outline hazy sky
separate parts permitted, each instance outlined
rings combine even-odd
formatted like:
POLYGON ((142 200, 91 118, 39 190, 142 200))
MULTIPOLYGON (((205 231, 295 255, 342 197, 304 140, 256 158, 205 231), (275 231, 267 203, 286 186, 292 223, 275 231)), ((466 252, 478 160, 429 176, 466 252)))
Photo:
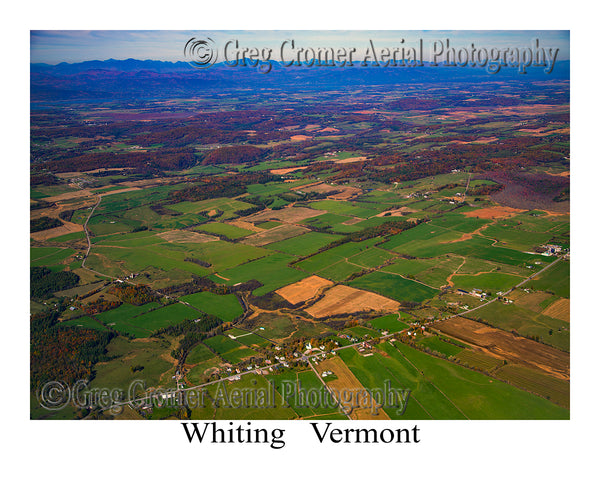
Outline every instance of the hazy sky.
POLYGON ((269 47, 278 52, 283 41, 290 39, 295 40, 297 46, 316 47, 355 47, 359 52, 367 48, 371 39, 377 47, 399 47, 403 38, 405 45, 414 46, 423 38, 426 61, 434 41, 449 39, 452 47, 459 48, 469 48, 473 42, 477 48, 498 48, 512 47, 529 48, 533 39, 539 39, 542 47, 559 48, 558 60, 565 60, 569 58, 570 35, 568 31, 414 31, 393 31, 389 30, 371 31, 364 30, 336 31, 312 31, 308 30, 286 31, 169 31, 163 30, 151 31, 102 30, 88 31, 39 31, 31 31, 31 62, 56 64, 62 62, 74 63, 88 60, 125 59, 130 58, 175 61, 185 61, 183 50, 185 43, 192 37, 200 38, 210 37, 221 51, 228 40, 238 40, 240 46, 263 48, 269 47))

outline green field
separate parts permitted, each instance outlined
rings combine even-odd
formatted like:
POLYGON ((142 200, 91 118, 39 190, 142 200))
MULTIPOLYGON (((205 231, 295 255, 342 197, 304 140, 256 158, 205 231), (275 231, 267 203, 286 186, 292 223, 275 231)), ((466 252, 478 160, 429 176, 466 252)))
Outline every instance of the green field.
POLYGON ((296 257, 280 253, 275 253, 271 255, 261 259, 246 263, 237 267, 219 272, 220 277, 211 276, 212 280, 218 283, 225 283, 228 285, 233 285, 255 279, 261 282, 263 286, 256 289, 253 293, 257 296, 263 295, 281 287, 300 280, 309 275, 298 270, 288 267, 288 265, 296 257), (223 277, 229 280, 223 280, 223 277))
POLYGON ((269 244, 267 248, 292 255, 303 256, 311 255, 332 242, 342 237, 341 236, 315 232, 308 232, 308 233, 278 242, 269 244))
POLYGON ((112 339, 107 348, 107 354, 111 360, 107 362, 96 365, 96 375, 90 384, 90 388, 120 388, 127 392, 133 380, 142 380, 148 388, 160 385, 167 387, 175 387, 174 382, 169 374, 163 375, 170 370, 174 371, 174 365, 160 357, 164 354, 168 355, 171 350, 171 343, 165 340, 153 339, 146 342, 131 341, 121 336, 112 339), (135 366, 144 367, 134 372, 130 369, 135 366))
POLYGON ((413 349, 397 341, 394 347, 386 343, 379 346, 388 356, 376 355, 369 357, 360 357, 354 349, 340 350, 340 355, 364 386, 374 388, 381 385, 386 378, 393 379, 392 386, 404 387, 413 390, 404 417, 397 417, 394 411, 386 408, 386 412, 393 418, 415 419, 419 418, 492 419, 540 419, 569 418, 569 411, 559 407, 546 400, 533 395, 477 372, 459 366, 448 361, 431 356, 413 349))
POLYGON ((214 355, 204 344, 200 343, 194 347, 190 350, 186 358, 186 364, 197 364, 204 361, 208 360, 214 357, 214 355))
POLYGON ((550 317, 534 311, 520 307, 514 304, 505 304, 497 301, 465 315, 467 318, 476 319, 482 319, 486 322, 492 325, 507 331, 515 330, 520 334, 524 336, 537 337, 545 343, 565 351, 569 351, 570 347, 570 323, 550 317))
POLYGON ((368 321, 367 325, 377 330, 387 331, 390 333, 394 333, 408 328, 409 327, 405 322, 400 321, 397 314, 391 314, 368 321))
POLYGON ((195 294, 184 296, 179 299, 199 309, 208 314, 213 315, 225 321, 231 321, 243 314, 243 309, 236 296, 232 294, 228 295, 217 295, 210 292, 200 292, 195 294))
POLYGON ((437 290, 409 279, 383 271, 377 271, 358 278, 349 282, 350 286, 371 291, 401 302, 422 302, 435 296, 438 292, 437 290))
POLYGON ((554 265, 524 285, 525 286, 537 290, 547 291, 559 296, 566 298, 570 298, 570 263, 567 261, 561 261, 554 265))
POLYGON ((209 233, 213 233, 223 235, 229 239, 233 239, 232 240, 245 237, 254 233, 254 232, 232 225, 225 223, 207 223, 195 229, 198 231, 209 233))
POLYGON ((281 396, 276 390, 273 398, 268 395, 273 390, 268 381, 263 376, 248 374, 233 382, 223 381, 206 388, 204 408, 193 408, 191 416, 192 420, 210 419, 219 420, 259 420, 292 419, 297 418, 297 414, 291 409, 284 406, 281 396), (239 404, 234 400, 239 397, 245 400, 239 404), (263 392, 264 397, 259 397, 259 392, 263 392), (221 399, 221 403, 215 402, 217 398, 221 399), (261 398, 266 399, 261 402, 261 398))
POLYGON ((161 328, 176 324, 186 319, 192 320, 199 317, 199 312, 178 302, 134 317, 125 322, 116 322, 113 328, 121 332, 132 335, 136 337, 147 337, 152 333, 161 328))

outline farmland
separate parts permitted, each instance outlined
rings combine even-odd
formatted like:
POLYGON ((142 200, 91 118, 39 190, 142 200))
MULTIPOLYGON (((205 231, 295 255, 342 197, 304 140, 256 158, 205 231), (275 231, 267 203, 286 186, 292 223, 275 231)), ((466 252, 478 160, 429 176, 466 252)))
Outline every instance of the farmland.
POLYGON ((299 91, 214 86, 184 98, 170 98, 162 89, 131 103, 94 97, 83 102, 43 98, 31 109, 31 214, 30 255, 32 355, 36 379, 70 369, 91 379, 90 387, 125 387, 138 378, 152 388, 200 388, 213 398, 225 390, 267 391, 275 405, 234 408, 207 403, 206 407, 130 409, 135 418, 262 419, 569 419, 571 329, 570 304, 569 126, 568 81, 542 82, 523 85, 482 82, 477 88, 459 82, 450 94, 447 84, 409 85, 402 92, 389 86, 364 84, 359 91, 321 86, 299 91), (387 386, 411 392, 407 405, 343 409, 337 404, 302 404, 303 390, 328 399, 344 389, 376 391, 387 386), (42 350, 49 361, 38 361, 42 350))

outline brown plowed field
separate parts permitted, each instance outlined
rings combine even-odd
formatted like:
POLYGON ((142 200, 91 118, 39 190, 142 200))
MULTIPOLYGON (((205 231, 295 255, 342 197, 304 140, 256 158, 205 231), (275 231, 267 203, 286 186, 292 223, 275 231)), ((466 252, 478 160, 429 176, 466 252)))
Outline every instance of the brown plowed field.
POLYGON ((484 352, 496 357, 505 359, 513 363, 525 365, 545 372, 553 376, 566 380, 570 379, 570 363, 569 354, 540 343, 461 317, 455 317, 436 324, 436 328, 448 335, 472 345, 484 352))
MULTIPOLYGON (((349 416, 354 420, 390 420, 389 416, 380 408, 377 415, 373 415, 371 408, 372 399, 368 394, 363 398, 362 393, 367 391, 365 388, 341 359, 337 356, 325 360, 316 365, 315 367, 319 374, 328 370, 333 372, 337 378, 327 383, 328 387, 335 392, 335 398, 340 398, 340 393, 345 391, 349 392, 360 392, 358 396, 361 405, 369 405, 369 407, 354 408, 349 416)), ((358 394, 355 393, 354 397, 358 394)))
POLYGON ((333 282, 323 278, 313 275, 300 281, 276 290, 276 293, 283 297, 287 301, 294 305, 311 299, 318 295, 319 292, 325 287, 333 285, 333 282))
POLYGON ((337 285, 327 291, 323 299, 306 309, 307 313, 314 317, 319 318, 335 315, 359 312, 364 311, 375 311, 390 312, 397 311, 400 305, 398 302, 374 293, 342 285, 337 285))

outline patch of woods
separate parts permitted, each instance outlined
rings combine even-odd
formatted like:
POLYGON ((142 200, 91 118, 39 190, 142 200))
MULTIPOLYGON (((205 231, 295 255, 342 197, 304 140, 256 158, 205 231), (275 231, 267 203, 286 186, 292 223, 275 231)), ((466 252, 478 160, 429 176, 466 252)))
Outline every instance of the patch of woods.
POLYGON ((30 220, 30 232, 32 233, 49 229, 62 226, 63 224, 59 219, 43 216, 38 218, 30 220))
POLYGON ((229 164, 236 164, 256 162, 265 157, 268 151, 251 145, 242 145, 238 146, 232 146, 216 148, 205 155, 201 163, 203 165, 214 165, 226 163, 229 164))
POLYGON ((200 259, 190 257, 186 257, 185 259, 184 257, 184 261, 191 262, 206 268, 208 268, 212 267, 212 263, 211 265, 210 263, 200 259))
POLYGON ((118 301, 112 301, 100 298, 82 307, 82 309, 86 314, 90 315, 97 314, 116 308, 121 305, 122 302, 118 301))
POLYGON ((74 210, 65 210, 61 212, 58 214, 59 218, 68 222, 70 222, 74 213, 74 210))
POLYGON ((177 285, 169 286, 159 290, 159 292, 165 295, 172 295, 183 296, 205 291, 220 295, 224 295, 246 291, 251 291, 262 286, 262 284, 256 280, 247 281, 235 286, 230 286, 222 284, 217 284, 208 278, 204 277, 199 277, 194 275, 192 281, 177 285))
POLYGON ((55 292, 72 288, 78 285, 80 277, 73 272, 67 271, 54 272, 46 267, 30 267, 30 297, 38 299, 48 299, 55 292))
POLYGON ((196 164, 197 159, 194 154, 194 149, 185 147, 169 149, 164 148, 151 152, 137 152, 133 151, 120 153, 114 152, 87 152, 79 155, 60 158, 42 163, 39 167, 49 170, 54 173, 58 173, 75 171, 82 172, 103 168, 140 168, 147 172, 151 171, 176 170, 188 168, 196 164))
POLYGON ((185 320, 177 324, 157 330, 152 336, 155 337, 161 337, 162 335, 179 336, 184 335, 180 341, 178 347, 171 352, 172 357, 179 360, 180 364, 184 362, 187 355, 192 348, 207 337, 222 333, 223 328, 219 328, 223 321, 214 316, 202 313, 199 313, 199 317, 195 320, 185 320))
POLYGON ((174 203, 185 201, 189 201, 194 202, 219 197, 226 197, 231 198, 246 193, 246 186, 252 184, 262 184, 276 180, 275 176, 261 172, 245 173, 232 176, 226 176, 222 177, 216 176, 201 178, 197 184, 176 191, 170 192, 169 197, 174 203))
POLYGON ((106 353, 106 347, 115 334, 111 332, 103 332, 84 328, 61 326, 57 321, 59 313, 55 311, 48 311, 32 315, 30 322, 30 384, 32 391, 36 391, 47 382, 54 381, 62 381, 72 386, 77 380, 90 380, 93 376, 93 367, 97 362, 107 360, 106 353))
POLYGON ((158 296, 153 292, 151 288, 146 285, 138 284, 140 285, 118 284, 110 286, 107 292, 117 297, 122 301, 137 306, 158 300, 158 296))
POLYGON ((34 174, 30 176, 30 186, 38 186, 42 185, 44 186, 53 185, 57 185, 63 182, 59 178, 52 174, 48 173, 41 173, 39 174, 34 174))
POLYGON ((501 184, 492 184, 490 185, 482 185, 473 187, 469 187, 469 192, 468 190, 469 195, 473 195, 477 196, 482 195, 489 195, 501 191, 505 186, 501 184))

